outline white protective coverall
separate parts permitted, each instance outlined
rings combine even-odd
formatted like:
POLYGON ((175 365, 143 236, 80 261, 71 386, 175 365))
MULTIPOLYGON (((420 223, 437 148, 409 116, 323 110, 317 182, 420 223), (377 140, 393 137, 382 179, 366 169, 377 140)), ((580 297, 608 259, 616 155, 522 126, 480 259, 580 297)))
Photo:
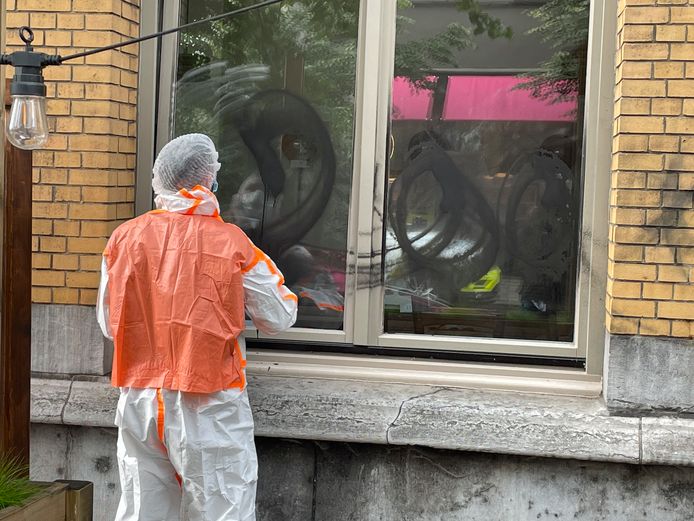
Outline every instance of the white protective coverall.
MULTIPOLYGON (((241 358, 241 379, 231 388, 220 389, 214 392, 188 392, 163 385, 152 387, 122 386, 115 422, 119 429, 117 447, 122 494, 115 521, 255 521, 255 496, 257 477, 257 462, 253 433, 253 420, 245 386, 245 343, 241 334, 235 341, 235 356, 241 358)), ((269 334, 275 334, 290 327, 296 321, 297 299, 283 285, 283 279, 273 262, 256 249, 257 259, 242 275, 245 310, 259 330, 269 334)), ((217 199, 203 185, 174 193, 166 184, 166 176, 158 176, 155 164, 155 191, 160 186, 155 212, 210 216, 220 220, 217 199)), ((97 319, 105 336, 113 340, 114 319, 110 315, 109 287, 113 291, 106 255, 102 264, 97 310, 97 319)), ((172 141, 178 152, 191 141, 200 146, 203 165, 217 162, 214 147, 198 135, 188 135, 172 141), (204 154, 214 156, 214 162, 204 154)), ((212 184, 211 179, 203 179, 204 184, 212 184)), ((166 146, 157 160, 159 164, 166 146)))

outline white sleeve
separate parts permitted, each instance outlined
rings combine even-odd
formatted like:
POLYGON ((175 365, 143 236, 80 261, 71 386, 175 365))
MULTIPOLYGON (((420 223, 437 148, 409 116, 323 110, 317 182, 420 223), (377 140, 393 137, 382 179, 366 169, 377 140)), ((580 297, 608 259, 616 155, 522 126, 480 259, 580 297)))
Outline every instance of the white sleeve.
POLYGON ((109 316, 108 291, 108 285, 109 277, 105 258, 102 258, 101 269, 101 278, 98 292, 96 310, 97 320, 101 328, 103 335, 113 341, 112 333, 110 329, 109 316))
POLYGON ((297 316, 298 299, 289 289, 284 286, 284 278, 271 259, 260 250, 255 247, 256 259, 243 272, 243 282, 246 310, 257 329, 263 333, 273 335, 288 329, 295 323, 297 316))

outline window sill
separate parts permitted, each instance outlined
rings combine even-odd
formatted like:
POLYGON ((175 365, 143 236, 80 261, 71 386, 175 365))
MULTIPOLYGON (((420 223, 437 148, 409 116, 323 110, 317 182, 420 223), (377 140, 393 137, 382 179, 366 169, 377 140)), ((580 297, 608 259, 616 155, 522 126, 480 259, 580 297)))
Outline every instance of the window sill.
MULTIPOLYGON (((434 386, 303 378, 285 376, 257 375, 250 378, 250 397, 253 405, 257 436, 400 445, 418 445, 444 449, 641 464, 694 465, 694 419, 667 417, 628 417, 610 416, 601 399, 521 393, 459 389, 434 386)), ((32 379, 32 422, 97 427, 113 427, 118 390, 111 387, 108 378, 79 376, 62 380, 50 375, 32 379)))

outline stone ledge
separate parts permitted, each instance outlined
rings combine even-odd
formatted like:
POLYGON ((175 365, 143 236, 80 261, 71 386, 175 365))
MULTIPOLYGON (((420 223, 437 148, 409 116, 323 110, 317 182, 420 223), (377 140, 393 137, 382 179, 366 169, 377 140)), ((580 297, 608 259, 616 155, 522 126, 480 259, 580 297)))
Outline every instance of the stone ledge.
MULTIPOLYGON (((268 376, 251 377, 249 390, 258 436, 398 445, 415 445, 458 450, 575 459, 633 463, 694 465, 694 420, 677 418, 646 418, 610 416, 602 400, 585 398, 457 389, 452 388, 268 376)), ((75 376, 70 380, 47 378, 32 378, 32 422, 100 427, 113 427, 118 390, 111 387, 107 378, 75 376)))

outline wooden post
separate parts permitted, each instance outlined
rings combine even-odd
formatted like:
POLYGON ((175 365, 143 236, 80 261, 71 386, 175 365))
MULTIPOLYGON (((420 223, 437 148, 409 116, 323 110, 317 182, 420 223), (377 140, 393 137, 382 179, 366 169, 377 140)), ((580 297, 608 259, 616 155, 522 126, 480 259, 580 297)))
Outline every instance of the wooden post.
MULTIPOLYGON (((4 140, 4 172, 2 176, 1 244, 0 305, 1 309, 0 328, 0 454, 19 458, 25 465, 29 462, 30 402, 31 338, 31 277, 32 255, 32 153, 14 147, 4 140)), ((9 84, 5 90, 4 106, 9 106, 9 84)))

